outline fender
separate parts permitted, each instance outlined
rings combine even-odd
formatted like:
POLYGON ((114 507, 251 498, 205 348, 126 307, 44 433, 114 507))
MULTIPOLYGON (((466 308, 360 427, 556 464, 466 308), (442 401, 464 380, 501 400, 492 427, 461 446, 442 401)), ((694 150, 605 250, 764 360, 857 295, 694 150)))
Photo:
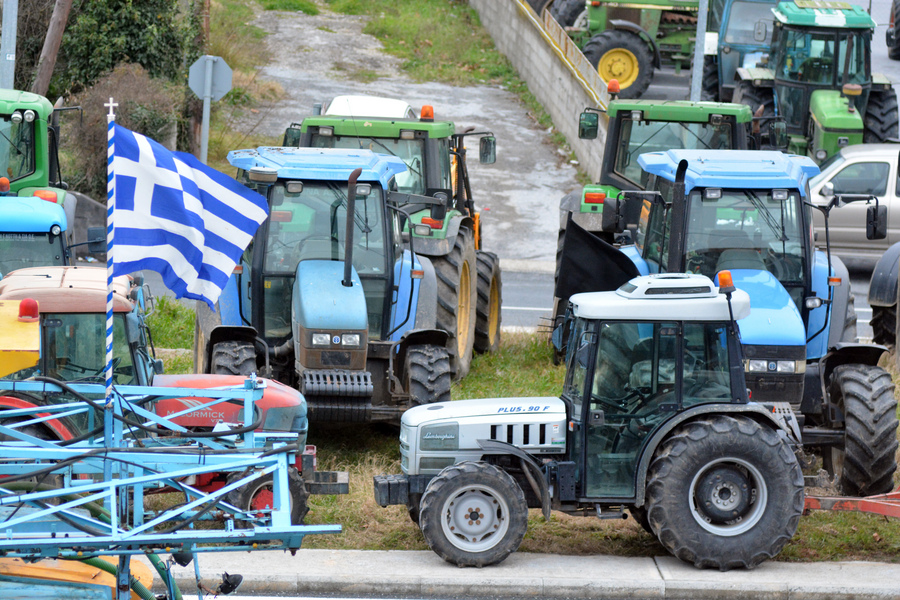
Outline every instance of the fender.
MULTIPOLYGON (((413 325, 414 329, 404 333, 406 334, 421 329, 435 330, 436 325, 437 289, 436 276, 432 262, 427 257, 416 254, 416 259, 424 274, 418 285, 418 296, 416 301, 413 325)), ((398 341, 404 340, 402 335, 398 341)))
POLYGON ((242 341, 255 344, 258 334, 254 327, 247 326, 219 326, 214 328, 210 331, 208 339, 203 350, 205 368, 204 370, 208 372, 211 366, 212 350, 215 344, 224 341, 242 341))
POLYGON ((783 423, 768 409, 762 405, 753 403, 745 404, 725 404, 718 403, 695 406, 677 414, 657 429, 643 447, 636 474, 635 505, 642 506, 645 499, 645 482, 651 461, 658 447, 668 436, 670 432, 678 426, 686 422, 708 414, 739 414, 750 415, 754 420, 766 422, 777 430, 784 431, 789 438, 793 437, 794 433, 787 424, 783 423))
MULTIPOLYGON (((44 422, 43 424, 58 440, 62 441, 71 439, 75 437, 72 427, 64 423, 62 419, 53 419, 44 422)), ((37 408, 41 405, 24 399, 12 396, 0 395, 0 408, 15 409, 26 409, 37 408)), ((50 413, 36 413, 36 417, 49 417, 50 413)))
POLYGON ((488 455, 509 455, 519 457, 523 470, 536 496, 541 499, 542 511, 545 521, 549 521, 551 510, 551 502, 548 485, 542 470, 534 458, 523 450, 511 444, 495 440, 480 439, 476 442, 488 455))
POLYGON ((394 363, 394 371, 402 373, 402 367, 405 363, 405 358, 409 347, 413 345, 422 345, 424 344, 445 347, 449 336, 447 332, 443 330, 433 329, 416 329, 406 332, 394 346, 394 353, 392 359, 394 363))
POLYGON ((445 237, 441 239, 420 237, 416 236, 412 244, 412 249, 418 254, 429 256, 444 256, 450 253, 454 246, 457 235, 461 226, 467 226, 474 234, 474 221, 469 217, 456 214, 450 218, 450 222, 448 223, 445 237))
POLYGON ((838 343, 828 354, 819 361, 820 367, 820 379, 824 388, 825 383, 829 380, 831 374, 835 368, 844 364, 860 364, 873 366, 877 365, 883 353, 888 351, 886 347, 880 345, 852 343, 838 343))
POLYGON ((661 65, 661 59, 659 50, 654 39, 647 31, 637 24, 624 20, 613 19, 609 21, 614 29, 629 31, 636 34, 648 43, 653 53, 653 65, 655 69, 660 69, 661 65))
POLYGON ((897 301, 898 273, 900 269, 900 241, 890 246, 878 261, 874 269, 870 280, 868 296, 868 302, 869 306, 887 307, 895 305, 897 301))
POLYGON ((847 268, 841 260, 836 256, 832 256, 832 267, 834 271, 834 276, 839 278, 848 284, 833 287, 833 292, 832 303, 830 309, 830 316, 828 340, 828 344, 829 348, 834 347, 841 342, 844 326, 845 319, 851 294, 849 273, 847 268))

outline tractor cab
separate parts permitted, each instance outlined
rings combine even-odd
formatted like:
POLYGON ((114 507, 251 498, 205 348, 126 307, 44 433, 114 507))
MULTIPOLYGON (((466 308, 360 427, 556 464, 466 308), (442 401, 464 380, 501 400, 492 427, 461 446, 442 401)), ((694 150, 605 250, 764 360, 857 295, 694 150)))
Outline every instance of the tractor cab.
POLYGON ((640 458, 660 427, 687 409, 709 403, 744 403, 748 402, 741 364, 740 343, 732 321, 749 315, 749 298, 743 291, 726 297, 707 276, 672 274, 636 278, 613 292, 577 294, 571 297, 572 314, 567 355, 567 375, 562 398, 570 407, 574 430, 570 455, 578 463, 583 474, 580 495, 590 499, 634 498, 640 458))
POLYGON ((861 8, 837 2, 816 3, 817 10, 809 11, 803 2, 783 2, 775 9, 776 23, 773 47, 774 86, 778 112, 786 121, 789 133, 806 133, 809 116, 819 90, 841 90, 817 101, 844 104, 855 108, 857 115, 848 114, 846 118, 860 121, 855 128, 862 134, 861 118, 865 111, 872 82, 870 47, 874 24, 870 16, 861 8))

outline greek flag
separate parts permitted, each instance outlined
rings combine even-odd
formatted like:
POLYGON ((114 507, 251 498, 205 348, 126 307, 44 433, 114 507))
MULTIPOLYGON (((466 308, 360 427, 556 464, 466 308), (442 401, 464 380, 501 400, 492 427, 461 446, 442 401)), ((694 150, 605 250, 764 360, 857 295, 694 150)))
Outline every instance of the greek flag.
POLYGON ((165 284, 176 296, 206 301, 212 309, 241 255, 259 226, 267 218, 267 204, 265 198, 229 177, 205 165, 191 154, 169 151, 153 140, 110 122, 109 191, 110 206, 108 226, 111 236, 108 258, 113 261, 115 276, 146 269, 160 272, 165 284))

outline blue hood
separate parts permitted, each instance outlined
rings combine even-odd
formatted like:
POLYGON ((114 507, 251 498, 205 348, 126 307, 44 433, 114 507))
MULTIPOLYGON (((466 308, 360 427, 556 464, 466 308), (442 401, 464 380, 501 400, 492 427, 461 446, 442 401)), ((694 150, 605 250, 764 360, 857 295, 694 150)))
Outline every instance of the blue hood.
POLYGON ((806 329, 799 310, 787 291, 771 273, 765 271, 746 269, 736 269, 731 271, 734 284, 737 288, 747 292, 751 300, 751 314, 738 322, 742 344, 749 345, 797 346, 806 346, 806 329))

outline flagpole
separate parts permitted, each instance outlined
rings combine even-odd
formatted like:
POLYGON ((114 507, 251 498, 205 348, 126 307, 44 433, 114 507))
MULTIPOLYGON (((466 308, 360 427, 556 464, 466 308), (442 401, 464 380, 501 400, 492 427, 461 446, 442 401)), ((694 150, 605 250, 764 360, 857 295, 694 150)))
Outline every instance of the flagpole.
POLYGON ((113 396, 112 391, 113 361, 113 283, 114 261, 113 257, 114 237, 114 212, 115 202, 113 160, 114 154, 114 131, 115 115, 114 110, 117 105, 111 96, 108 103, 104 104, 109 110, 107 117, 108 131, 108 142, 107 225, 107 293, 106 338, 106 366, 105 370, 106 398, 105 433, 107 447, 112 440, 108 438, 113 434, 112 417, 113 396))

